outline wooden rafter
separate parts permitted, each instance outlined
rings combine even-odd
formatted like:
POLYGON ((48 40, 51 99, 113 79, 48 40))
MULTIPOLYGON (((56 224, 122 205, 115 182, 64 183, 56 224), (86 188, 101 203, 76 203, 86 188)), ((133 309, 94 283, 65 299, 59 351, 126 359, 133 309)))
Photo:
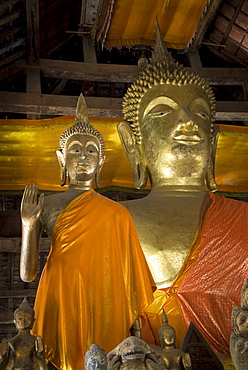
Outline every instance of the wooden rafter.
MULTIPOLYGON (((138 67, 134 65, 122 65, 108 64, 75 62, 59 60, 40 59, 39 69, 44 77, 61 78, 90 81, 117 82, 133 83, 138 77, 138 67)), ((247 73, 246 68, 212 68, 186 67, 187 70, 204 78, 212 85, 235 85, 242 84, 246 77, 247 73)), ((27 68, 27 63, 23 59, 16 62, 16 66, 18 67, 27 68)))
MULTIPOLYGON (((75 116, 75 111, 78 97, 74 96, 52 95, 9 92, 0 92, 0 112, 10 112, 31 114, 56 115, 66 115, 75 116)), ((122 118, 123 116, 121 110, 122 99, 116 98, 90 97, 86 97, 86 101, 90 116, 95 117, 101 117, 122 118)), ((248 102, 237 101, 233 102, 228 101, 222 102, 218 101, 216 111, 216 120, 221 121, 248 121, 248 102)))
POLYGON ((28 54, 27 58, 28 62, 28 65, 38 65, 39 63, 39 5, 38 0, 26 0, 26 7, 27 29, 27 44, 28 54))

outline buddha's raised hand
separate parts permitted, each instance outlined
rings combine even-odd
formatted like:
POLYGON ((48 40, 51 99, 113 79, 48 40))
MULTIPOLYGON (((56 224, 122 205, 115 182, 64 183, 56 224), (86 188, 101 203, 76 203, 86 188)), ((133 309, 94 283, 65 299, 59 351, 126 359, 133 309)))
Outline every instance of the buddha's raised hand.
POLYGON ((34 226, 40 217, 41 212, 43 207, 44 195, 45 194, 42 194, 40 196, 38 200, 38 187, 35 185, 29 185, 25 187, 25 188, 21 204, 21 216, 22 222, 25 226, 29 226, 30 227, 34 226))

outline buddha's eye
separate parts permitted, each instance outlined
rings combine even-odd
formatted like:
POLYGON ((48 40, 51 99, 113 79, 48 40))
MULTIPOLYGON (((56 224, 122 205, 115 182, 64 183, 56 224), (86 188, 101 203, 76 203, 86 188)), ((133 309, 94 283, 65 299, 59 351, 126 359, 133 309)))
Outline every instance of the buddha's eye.
POLYGON ((79 153, 81 151, 78 149, 71 149, 70 151, 73 153, 79 153))
POLYGON ((99 151, 98 150, 94 145, 89 145, 87 148, 87 152, 90 154, 95 154, 99 151))
POLYGON ((239 317, 239 324, 244 324, 246 321, 246 316, 243 315, 239 317))
POLYGON ((206 113, 199 111, 195 113, 202 118, 206 119, 210 119, 209 115, 206 113))
POLYGON ((147 115, 150 117, 160 117, 165 116, 170 113, 171 113, 171 110, 167 110, 169 111, 155 112, 151 112, 147 115))

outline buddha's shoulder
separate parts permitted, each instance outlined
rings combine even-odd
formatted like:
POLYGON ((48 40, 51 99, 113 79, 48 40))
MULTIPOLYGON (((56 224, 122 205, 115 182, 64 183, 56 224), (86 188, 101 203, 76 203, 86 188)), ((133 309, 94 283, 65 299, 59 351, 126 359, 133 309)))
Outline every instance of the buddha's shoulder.
POLYGON ((110 210, 117 211, 120 213, 129 213, 126 207, 120 203, 101 194, 97 193, 96 192, 97 199, 100 200, 101 200, 102 204, 104 204, 106 208, 107 208, 110 210))
POLYGON ((44 208, 53 208, 53 206, 58 204, 62 201, 67 199, 65 192, 61 192, 59 193, 58 193, 47 195, 44 198, 44 208))

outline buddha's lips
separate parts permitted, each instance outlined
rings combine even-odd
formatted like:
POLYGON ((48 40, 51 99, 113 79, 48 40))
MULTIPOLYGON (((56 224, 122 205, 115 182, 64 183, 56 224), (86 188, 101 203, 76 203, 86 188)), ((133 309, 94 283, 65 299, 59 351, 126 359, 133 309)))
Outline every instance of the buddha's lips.
POLYGON ((89 163, 79 163, 78 162, 77 167, 81 168, 84 168, 89 167, 89 163))
POLYGON ((176 135, 172 138, 175 140, 179 141, 196 142, 198 143, 203 141, 203 138, 196 134, 192 135, 178 134, 180 135, 176 135))

